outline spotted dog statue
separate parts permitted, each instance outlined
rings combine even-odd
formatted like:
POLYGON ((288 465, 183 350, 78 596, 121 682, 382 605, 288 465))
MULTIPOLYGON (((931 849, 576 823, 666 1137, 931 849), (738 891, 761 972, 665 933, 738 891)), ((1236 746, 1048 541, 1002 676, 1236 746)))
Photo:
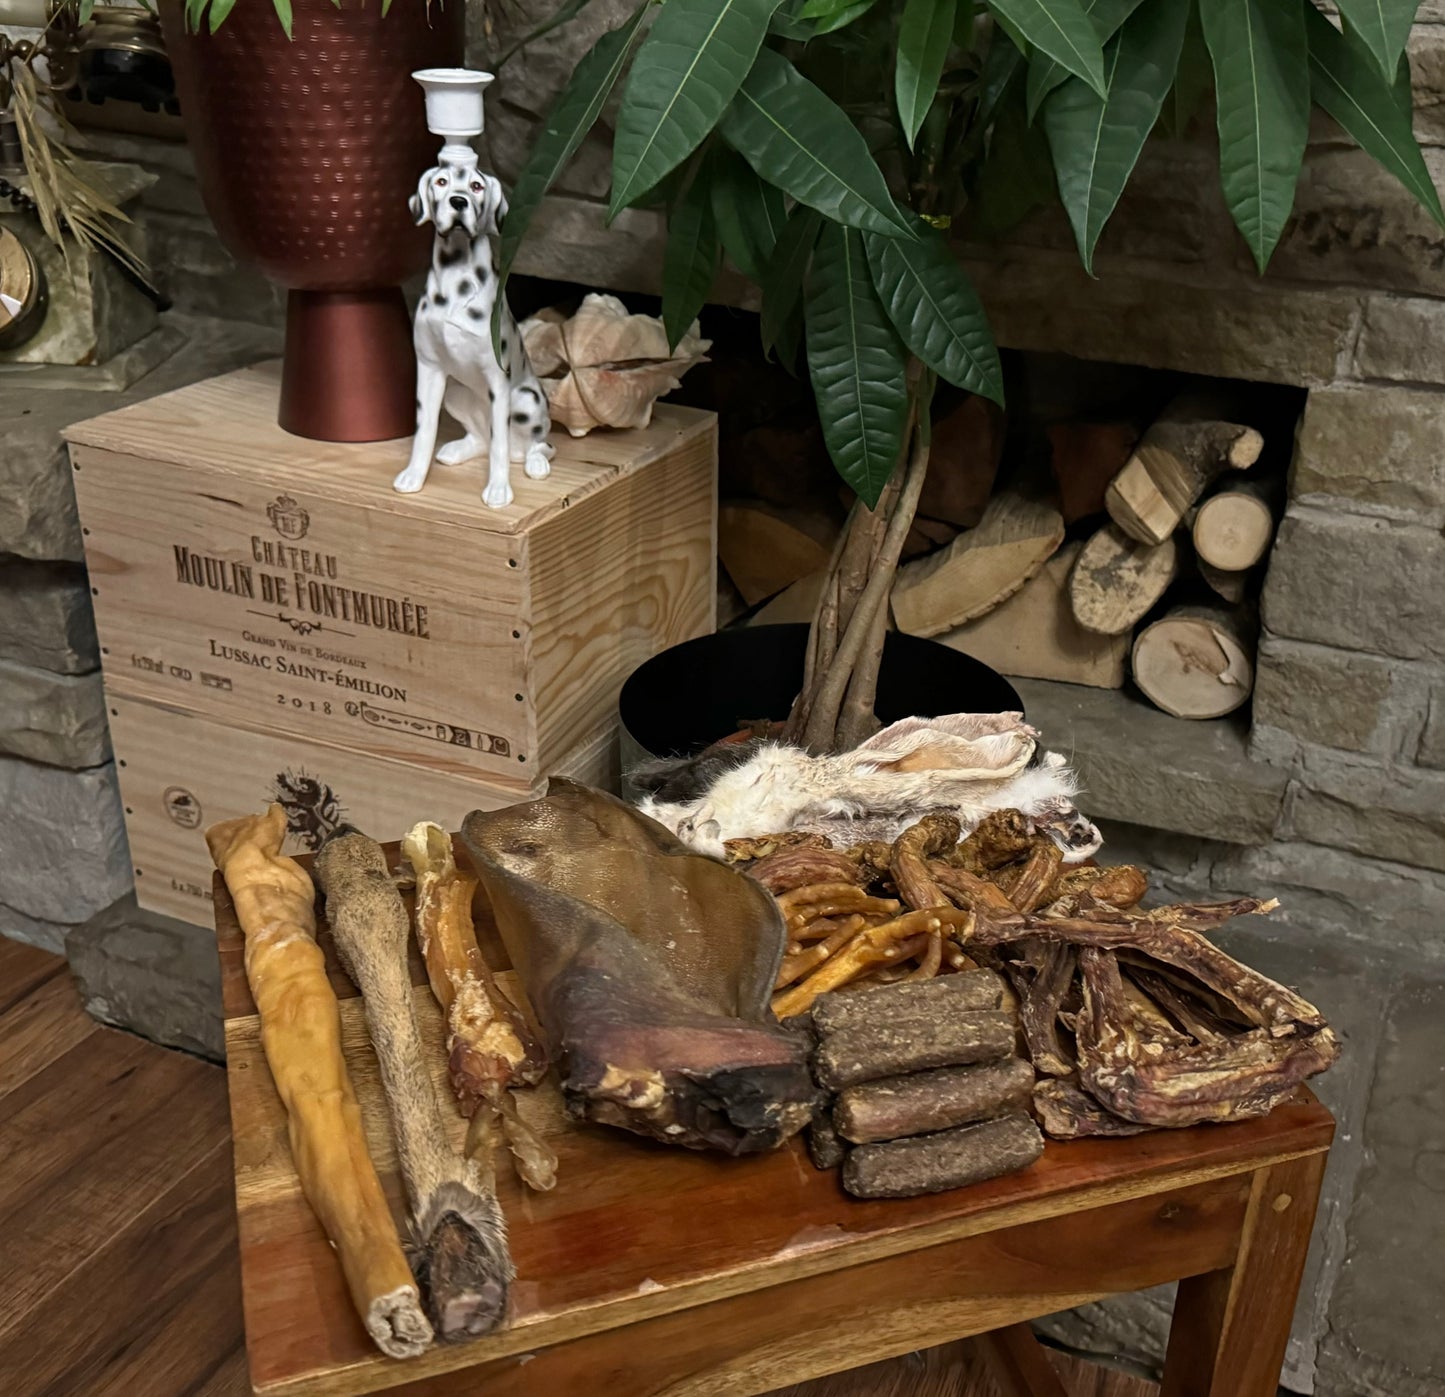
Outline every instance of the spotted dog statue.
POLYGON ((488 475, 482 498, 490 508, 502 509, 513 501, 509 466, 520 463, 529 479, 547 477, 555 448, 547 441, 550 419, 546 398, 531 368, 515 321, 504 300, 500 332, 501 364, 495 356, 490 326, 497 292, 490 236, 498 231, 508 205, 498 180, 478 168, 474 153, 465 147, 447 146, 440 164, 423 174, 409 205, 417 224, 433 222, 435 232, 432 268, 415 317, 414 340, 417 362, 417 425, 408 464, 394 479, 393 488, 405 494, 422 490, 433 458, 445 465, 455 465, 488 455, 488 475), (436 440, 443 407, 463 426, 466 435, 437 449, 436 440))

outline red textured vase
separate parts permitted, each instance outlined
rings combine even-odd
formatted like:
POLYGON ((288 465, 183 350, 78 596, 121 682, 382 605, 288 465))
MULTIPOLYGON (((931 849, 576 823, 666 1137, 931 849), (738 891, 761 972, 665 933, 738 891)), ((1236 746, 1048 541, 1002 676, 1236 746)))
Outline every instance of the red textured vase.
POLYGON ((160 0, 162 24, 205 205, 228 251, 288 290, 285 360, 279 422, 285 430, 313 439, 359 442, 405 437, 414 430, 415 370, 410 325, 399 284, 427 263, 430 230, 414 226, 406 205, 422 172, 433 164, 441 141, 427 130, 422 91, 409 75, 418 68, 458 66, 463 60, 464 0, 395 0, 384 18, 379 0, 294 0, 293 38, 287 41, 270 0, 238 0, 218 32, 187 32, 181 0, 160 0))

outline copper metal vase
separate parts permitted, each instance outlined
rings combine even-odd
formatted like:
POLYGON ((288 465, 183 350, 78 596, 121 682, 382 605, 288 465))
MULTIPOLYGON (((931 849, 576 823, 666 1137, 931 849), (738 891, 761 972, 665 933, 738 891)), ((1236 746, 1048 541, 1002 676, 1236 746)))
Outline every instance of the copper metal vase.
POLYGON ((399 283, 426 265, 430 231, 413 225, 406 204, 422 172, 433 164, 438 140, 428 132, 420 92, 409 75, 418 68, 459 65, 463 58, 464 0, 395 0, 383 19, 379 0, 294 0, 293 38, 288 42, 270 0, 239 0, 217 34, 187 32, 180 0, 160 0, 163 28, 205 204, 227 249, 288 290, 285 362, 279 420, 282 427, 301 436, 330 441, 372 441, 409 436, 414 429, 415 371, 410 325, 399 283))

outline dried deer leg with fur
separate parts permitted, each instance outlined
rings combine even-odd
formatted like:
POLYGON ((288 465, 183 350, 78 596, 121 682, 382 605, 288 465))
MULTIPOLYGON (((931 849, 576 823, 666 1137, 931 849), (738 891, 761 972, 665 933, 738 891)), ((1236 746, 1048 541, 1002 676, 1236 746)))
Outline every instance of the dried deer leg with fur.
POLYGON ((280 852, 286 833, 285 812, 274 803, 265 815, 234 819, 209 827, 205 837, 214 862, 226 881, 245 940, 245 971, 256 1003, 266 1060, 285 1110, 291 1155, 305 1195, 338 1258, 352 1301, 374 1343, 391 1358, 417 1357, 434 1337, 365 1140, 361 1112, 342 1051, 340 1011, 316 937, 315 890, 305 870, 280 852))
POLYGON ((1063 1000, 1074 980, 1077 962, 1073 948, 1065 944, 1026 941, 1019 944, 1023 959, 1009 965, 1008 970, 1019 996, 1019 1020, 1031 1061, 1039 1073, 1054 1077, 1067 1077, 1075 1072, 1077 1066, 1059 1036, 1059 1015, 1063 1000))
POLYGON ((344 966, 359 988, 390 1114, 400 1164, 411 1207, 417 1273, 428 1296, 431 1317, 442 1340, 457 1340, 489 1333, 503 1321, 513 1272, 504 1222, 489 1172, 450 1148, 435 1087, 425 1065, 425 1052, 415 1014, 408 961, 409 921, 401 896, 392 882, 380 844, 345 826, 329 837, 315 858, 316 877, 326 898, 329 925, 344 966))
POLYGON ((915 910, 948 905, 948 900, 930 874, 926 860, 952 850, 957 844, 961 830, 958 819, 952 815, 935 813, 925 817, 902 834, 894 843, 890 864, 893 880, 903 901, 915 910))
POLYGON ((724 843, 725 861, 731 863, 747 862, 762 859, 785 849, 803 848, 818 849, 831 849, 831 843, 824 835, 799 831, 792 831, 758 837, 730 839, 724 843))
POLYGON ((1309 1033, 1300 1022, 1291 1034, 1272 1037, 1263 1029, 1250 1030, 1212 1044, 1175 1045, 1176 1034, 1166 1043, 1147 1032, 1153 1021, 1144 1020, 1126 990, 1116 956, 1091 945, 1079 952, 1085 1002, 1076 1027, 1082 1085, 1105 1107, 1124 1118, 1155 1125, 1178 1127, 1205 1121, 1235 1120, 1264 1115, 1293 1092, 1302 1081, 1331 1065, 1340 1051, 1334 1035, 1322 1023, 1309 1033))
POLYGON ((995 880, 1016 908, 1024 914, 1029 914, 1053 900, 1063 865, 1063 853, 1052 840, 1040 836, 1035 842, 1026 859, 1021 863, 995 874, 995 880))
POLYGON ((484 1131, 494 1139, 497 1131, 487 1129, 486 1112, 496 1113, 509 1144, 520 1176, 533 1190, 548 1191, 556 1182, 556 1155, 521 1119, 508 1089, 514 1085, 535 1085, 547 1071, 546 1055, 520 1011, 507 999, 487 965, 476 939, 471 910, 476 880, 457 869, 449 835, 439 824, 421 821, 402 839, 403 852, 415 874, 415 933, 424 958, 431 989, 446 1018, 449 1076, 462 1113, 478 1123, 469 1145, 484 1131))
POLYGON ((1127 1120, 1106 1109, 1079 1087, 1074 1080, 1052 1078, 1036 1083, 1033 1092, 1034 1110, 1046 1134, 1059 1140, 1089 1137, 1125 1137, 1147 1132, 1158 1127, 1127 1120))
POLYGON ((1017 809, 1001 809, 988 814, 950 855, 948 861, 957 867, 983 877, 994 869, 1000 868, 1027 854, 1034 844, 1035 832, 1029 818, 1017 809))
POLYGON ((842 987, 873 966, 896 958, 896 944, 923 933, 949 929, 953 934, 965 934, 972 921, 972 914, 953 908, 934 908, 911 912, 879 926, 861 930, 841 949, 800 984, 773 999, 773 1012, 781 1019, 807 1009, 819 995, 842 987))
POLYGON ((742 872, 774 894, 820 883, 840 883, 856 885, 861 881, 860 866, 843 852, 827 847, 804 847, 784 848, 753 863, 742 872))

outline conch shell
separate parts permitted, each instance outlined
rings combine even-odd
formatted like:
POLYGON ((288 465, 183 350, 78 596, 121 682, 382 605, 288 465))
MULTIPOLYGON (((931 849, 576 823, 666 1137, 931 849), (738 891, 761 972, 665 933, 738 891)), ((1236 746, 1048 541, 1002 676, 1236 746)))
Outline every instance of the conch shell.
POLYGON ((588 294, 570 319, 554 307, 524 321, 520 327, 528 357, 548 396, 552 422, 561 424, 574 436, 582 436, 596 427, 641 428, 649 425, 655 400, 679 387, 681 374, 705 359, 711 342, 701 338, 696 320, 672 351, 661 321, 655 317, 629 313, 621 301, 610 295, 588 294))

